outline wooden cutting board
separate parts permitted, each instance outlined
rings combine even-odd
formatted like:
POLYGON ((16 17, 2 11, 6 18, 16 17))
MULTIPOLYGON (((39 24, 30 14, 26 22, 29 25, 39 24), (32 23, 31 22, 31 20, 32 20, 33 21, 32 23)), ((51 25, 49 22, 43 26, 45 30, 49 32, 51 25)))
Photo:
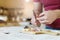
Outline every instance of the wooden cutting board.
POLYGON ((38 35, 39 34, 45 34, 52 35, 59 36, 60 34, 59 32, 54 32, 50 30, 45 30, 35 31, 31 31, 27 29, 28 31, 25 30, 21 32, 25 33, 30 34, 32 34, 38 35))

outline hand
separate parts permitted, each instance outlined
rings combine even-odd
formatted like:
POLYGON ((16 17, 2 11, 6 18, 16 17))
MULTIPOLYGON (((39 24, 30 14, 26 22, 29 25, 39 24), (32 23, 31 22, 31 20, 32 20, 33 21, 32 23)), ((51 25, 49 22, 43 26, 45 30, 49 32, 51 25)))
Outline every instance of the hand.
POLYGON ((32 17, 31 22, 32 24, 36 26, 40 26, 40 22, 39 21, 34 18, 36 17, 32 17))
POLYGON ((37 18, 40 22, 41 23, 46 24, 50 24, 54 22, 58 17, 58 13, 55 11, 46 11, 44 12, 39 15, 40 17, 41 18, 37 18))

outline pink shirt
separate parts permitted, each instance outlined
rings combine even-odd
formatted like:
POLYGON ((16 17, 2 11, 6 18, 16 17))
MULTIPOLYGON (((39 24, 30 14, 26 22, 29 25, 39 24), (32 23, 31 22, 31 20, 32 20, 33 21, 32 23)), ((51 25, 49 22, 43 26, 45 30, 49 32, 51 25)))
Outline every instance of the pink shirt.
MULTIPOLYGON (((34 0, 34 2, 41 2, 43 4, 46 11, 51 10, 53 10, 60 9, 60 0, 34 0)), ((57 19, 51 24, 49 24, 47 25, 53 28, 60 28, 60 18, 58 19, 57 19)))

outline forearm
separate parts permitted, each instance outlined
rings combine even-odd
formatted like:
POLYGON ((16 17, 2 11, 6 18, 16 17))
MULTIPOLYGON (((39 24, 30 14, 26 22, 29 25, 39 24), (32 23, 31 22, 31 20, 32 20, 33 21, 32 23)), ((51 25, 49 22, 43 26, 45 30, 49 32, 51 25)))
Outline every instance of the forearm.
POLYGON ((59 15, 58 18, 60 18, 60 13, 57 15, 59 15))
POLYGON ((57 18, 60 18, 60 10, 58 9, 56 10, 50 10, 47 12, 51 13, 55 13, 57 16, 57 18))
POLYGON ((60 10, 58 10, 58 18, 60 18, 60 10))
POLYGON ((36 15, 39 15, 42 11, 42 6, 40 2, 34 2, 34 11, 36 15))
POLYGON ((57 13, 59 19, 60 17, 60 10, 54 10, 55 13, 57 13))

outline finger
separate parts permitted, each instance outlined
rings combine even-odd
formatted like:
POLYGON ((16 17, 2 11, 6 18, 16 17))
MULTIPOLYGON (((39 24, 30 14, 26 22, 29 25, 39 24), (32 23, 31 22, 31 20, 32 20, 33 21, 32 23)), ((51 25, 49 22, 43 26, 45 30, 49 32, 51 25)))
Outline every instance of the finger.
POLYGON ((34 23, 31 24, 35 26, 36 26, 36 25, 35 21, 34 23))
POLYGON ((40 26, 40 22, 37 20, 36 21, 36 25, 39 26, 40 26))
POLYGON ((39 15, 41 17, 45 15, 46 14, 42 13, 39 15))
POLYGON ((35 26, 38 26, 37 23, 32 24, 35 26))
POLYGON ((32 25, 37 26, 37 24, 40 22, 34 21, 36 22, 32 22, 32 25))
POLYGON ((48 20, 45 20, 41 21, 40 19, 40 23, 45 24, 52 24, 52 22, 48 20))
POLYGON ((41 18, 37 18, 37 20, 42 20, 40 21, 49 20, 45 17, 39 17, 41 18))
POLYGON ((40 23, 45 24, 49 24, 49 21, 43 20, 45 21, 40 21, 40 23))

